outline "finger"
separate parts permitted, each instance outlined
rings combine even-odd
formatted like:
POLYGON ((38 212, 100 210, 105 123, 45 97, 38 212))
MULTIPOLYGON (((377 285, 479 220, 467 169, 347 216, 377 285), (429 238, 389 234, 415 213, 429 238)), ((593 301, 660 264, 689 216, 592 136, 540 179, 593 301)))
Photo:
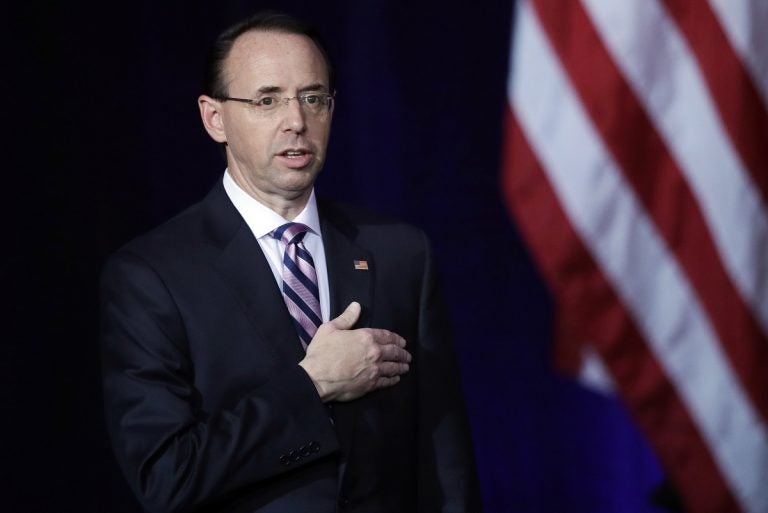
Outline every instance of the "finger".
POLYGON ((379 361, 407 362, 411 362, 411 354, 406 350, 399 347, 395 345, 387 345, 381 346, 380 351, 381 351, 379 361))
POLYGON ((335 328, 341 330, 348 330, 352 328, 359 318, 361 311, 361 307, 359 303, 355 302, 351 302, 345 310, 340 315, 328 322, 335 328))
POLYGON ((406 347, 406 342, 404 338, 397 334, 388 330, 382 329, 377 329, 373 328, 369 330, 373 336, 373 338, 377 343, 382 345, 391 344, 401 347, 406 347))
POLYGON ((378 365, 378 369, 380 377, 393 377, 398 376, 404 374, 408 372, 410 368, 407 363, 388 362, 384 362, 378 365))
POLYGON ((391 377, 381 377, 377 380, 374 388, 377 389, 383 388, 390 387, 396 384, 400 381, 400 375, 396 375, 391 377))

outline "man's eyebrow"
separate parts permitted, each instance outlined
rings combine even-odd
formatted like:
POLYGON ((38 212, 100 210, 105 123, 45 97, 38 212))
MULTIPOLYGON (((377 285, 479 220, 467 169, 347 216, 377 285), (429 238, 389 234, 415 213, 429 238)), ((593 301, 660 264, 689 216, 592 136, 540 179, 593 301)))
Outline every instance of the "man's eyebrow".
POLYGON ((258 93, 263 94, 267 94, 272 93, 281 92, 284 90, 283 89, 277 86, 261 86, 257 91, 258 93))
MULTIPOLYGON (((327 87, 323 84, 319 82, 313 83, 298 89, 298 93, 322 91, 323 92, 327 91, 327 87)), ((257 89, 257 93, 262 94, 282 93, 286 90, 282 87, 276 86, 263 86, 257 89)))
POLYGON ((299 89, 298 92, 310 92, 323 91, 323 92, 327 91, 327 87, 323 84, 318 82, 319 83, 314 83, 299 89))

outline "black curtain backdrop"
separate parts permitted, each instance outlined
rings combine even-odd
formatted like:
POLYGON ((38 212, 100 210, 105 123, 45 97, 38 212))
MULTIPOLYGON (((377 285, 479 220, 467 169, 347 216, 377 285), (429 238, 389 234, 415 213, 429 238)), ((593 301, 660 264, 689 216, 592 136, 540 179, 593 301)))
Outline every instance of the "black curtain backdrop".
POLYGON ((500 164, 512 7, 509 1, 466 2, 410 1, 229 1, 213 2, 51 3, 18 2, 3 17, 4 57, 5 182, 3 208, 6 264, 2 266, 6 334, 1 357, 2 430, 0 510, 32 512, 138 512, 113 461, 102 420, 99 376, 97 286, 100 267, 107 254, 201 198, 225 169, 222 154, 201 127, 196 104, 204 55, 215 36, 229 24, 261 7, 277 7, 311 20, 321 28, 338 68, 338 95, 329 159, 317 186, 319 193, 391 214, 426 229, 436 248, 445 295, 452 311, 487 512, 655 512, 648 498, 662 477, 658 465, 617 400, 589 392, 553 370, 551 362, 552 302, 507 212, 500 194, 500 164))

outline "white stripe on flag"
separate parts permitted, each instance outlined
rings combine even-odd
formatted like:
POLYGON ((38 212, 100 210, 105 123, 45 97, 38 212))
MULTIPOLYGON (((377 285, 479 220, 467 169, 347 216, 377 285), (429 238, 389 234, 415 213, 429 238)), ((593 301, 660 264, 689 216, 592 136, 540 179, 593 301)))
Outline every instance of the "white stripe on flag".
POLYGON ((616 384, 608 368, 599 353, 592 344, 586 343, 582 346, 581 357, 581 365, 578 378, 580 382, 593 389, 601 392, 607 395, 616 395, 616 384))
POLYGON ((640 327, 648 344, 688 408, 734 494, 747 512, 768 512, 768 434, 741 387, 692 288, 599 137, 578 99, 528 2, 521 2, 518 13, 512 60, 514 72, 509 85, 510 102, 567 215, 640 327))
POLYGON ((749 71, 766 106, 768 106, 768 50, 768 0, 710 0, 710 5, 717 16, 731 44, 749 71))
POLYGON ((768 280, 760 276, 768 246, 768 213, 758 190, 754 185, 722 125, 702 75, 685 41, 667 14, 656 1, 640 0, 583 0, 584 6, 617 65, 631 85, 641 103, 649 113, 686 178, 692 191, 697 198, 727 272, 765 331, 768 332, 768 280))

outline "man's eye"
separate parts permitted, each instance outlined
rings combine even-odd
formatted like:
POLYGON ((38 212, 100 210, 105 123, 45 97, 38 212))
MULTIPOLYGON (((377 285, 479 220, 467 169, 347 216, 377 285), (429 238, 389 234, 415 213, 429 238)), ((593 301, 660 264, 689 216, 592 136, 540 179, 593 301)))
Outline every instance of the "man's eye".
POLYGON ((304 95, 303 100, 306 104, 310 105, 314 105, 320 103, 321 99, 318 95, 304 95))
POLYGON ((264 97, 259 100, 256 103, 257 106, 262 106, 266 107, 274 105, 275 99, 276 98, 270 97, 264 97))

